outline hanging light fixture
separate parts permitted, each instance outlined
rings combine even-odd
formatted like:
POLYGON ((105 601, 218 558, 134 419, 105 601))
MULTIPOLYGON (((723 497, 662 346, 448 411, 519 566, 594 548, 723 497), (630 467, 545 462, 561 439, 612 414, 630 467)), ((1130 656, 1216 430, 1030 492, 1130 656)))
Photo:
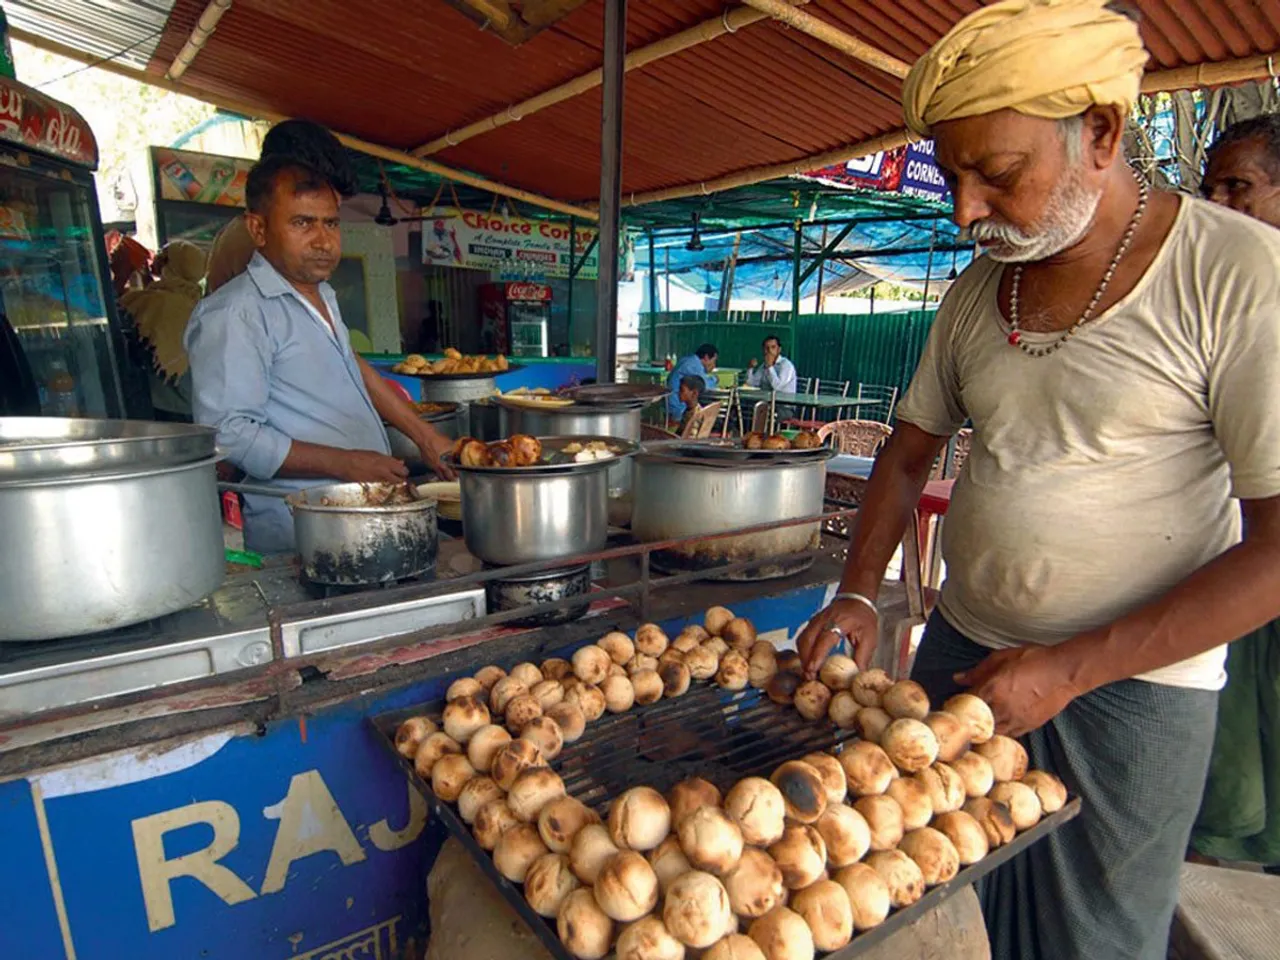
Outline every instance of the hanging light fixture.
POLYGON ((374 223, 383 226, 390 226, 394 225, 398 222, 397 218, 393 216, 389 206, 389 200, 386 180, 384 175, 379 181, 378 189, 381 200, 380 208, 374 218, 374 223))
POLYGON ((948 281, 952 281, 956 280, 958 275, 957 266, 957 261, 958 251, 953 250, 953 263, 947 277, 948 281))
POLYGON ((692 214, 692 234, 690 239, 686 245, 686 250, 693 252, 699 252, 705 249, 701 240, 700 233, 700 229, 701 213, 695 210, 692 214))

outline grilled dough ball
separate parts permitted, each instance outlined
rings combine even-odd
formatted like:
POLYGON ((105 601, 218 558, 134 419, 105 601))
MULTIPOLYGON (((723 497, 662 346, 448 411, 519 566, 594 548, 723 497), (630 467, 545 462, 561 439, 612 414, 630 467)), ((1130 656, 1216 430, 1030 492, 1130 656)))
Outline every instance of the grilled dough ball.
POLYGON ((837 950, 849 943, 853 934, 853 913, 848 897, 842 886, 832 880, 820 880, 796 893, 791 899, 790 908, 802 917, 812 933, 814 946, 821 951, 837 950))
POLYGON ((779 766, 770 777, 771 781, 782 792, 788 817, 803 824, 815 823, 821 816, 827 805, 826 787, 822 777, 815 768, 801 761, 789 761, 779 766))
POLYGON ((454 447, 454 455, 459 464, 466 467, 488 467, 494 465, 494 460, 487 445, 478 440, 471 438, 464 438, 454 447))
POLYGON ((770 643, 759 641, 752 646, 748 658, 748 677, 750 685, 757 689, 764 689, 778 671, 777 656, 775 648, 770 643))
POLYGON ((812 932, 803 918, 788 907, 778 906, 764 916, 752 922, 748 930, 748 935, 761 949, 767 960, 812 960, 815 955, 815 945, 812 932))
POLYGON ((873 742, 861 740, 846 744, 838 757, 846 775, 849 794, 855 797, 878 795, 884 793, 891 781, 897 777, 897 771, 892 761, 882 748, 873 742))
POLYGON ((663 920, 669 932, 684 945, 700 949, 708 947, 732 930, 733 918, 727 892, 718 879, 705 872, 691 871, 676 879, 669 888, 664 901, 663 920))
POLYGON ((464 697, 478 697, 484 695, 484 686, 477 680, 469 677, 465 677, 454 681, 447 690, 445 698, 448 703, 464 697))
POLYGON ((791 890, 801 889, 816 881, 822 874, 826 866, 827 854, 825 843, 817 830, 808 825, 792 824, 786 827, 781 838, 768 848, 768 852, 782 871, 784 885, 791 890))
POLYGON ((428 735, 418 747, 414 760, 416 773, 424 779, 429 778, 436 763, 444 756, 462 753, 462 747, 453 738, 442 732, 437 731, 428 735))
POLYGON ((477 775, 477 771, 471 766, 466 756, 459 753, 445 755, 432 767, 431 778, 432 790, 440 799, 449 802, 455 802, 468 781, 477 775))
POLYGON ((698 648, 710 635, 703 627, 696 625, 690 625, 683 628, 671 645, 673 647, 681 652, 688 653, 698 648))
POLYGON ((606 861, 601 869, 594 886, 595 897, 598 905, 611 919, 622 922, 634 921, 648 914, 657 903, 659 887, 657 877, 649 863, 642 854, 627 849, 615 854, 606 861))
POLYGON ((989 799, 1008 807, 1015 826, 1019 831, 1029 829, 1039 822, 1043 813, 1036 791, 1025 783, 1013 781, 999 783, 994 786, 989 795, 989 799))
POLYGON ((498 841, 493 854, 495 866, 504 877, 514 883, 523 883, 529 869, 536 860, 549 852, 541 840, 536 827, 529 823, 518 823, 505 831, 498 841))
POLYGON ((608 953, 613 937, 613 923, 597 904, 592 890, 580 888, 571 892, 566 898, 557 914, 557 932, 561 941, 570 954, 579 960, 602 960, 608 953))
POLYGON ((671 828, 671 812, 665 799, 656 790, 642 786, 626 791, 611 804, 608 819, 610 836, 615 844, 621 848, 643 851, 654 849, 664 840, 671 828))
POLYGON ((564 783, 558 775, 548 767, 537 767, 526 770, 517 777, 508 794, 507 801, 513 813, 523 822, 536 822, 543 808, 553 801, 565 795, 564 783))
POLYGON ((635 647, 633 641, 626 634, 619 631, 612 631, 597 641, 597 645, 607 653, 615 664, 624 665, 635 655, 635 647))
POLYGON ((728 643, 731 648, 743 652, 748 652, 757 639, 756 629, 750 620, 740 617, 735 617, 724 625, 719 635, 728 643))
POLYGON ((550 658, 542 663, 540 670, 544 680, 562 681, 573 674, 572 664, 568 660, 561 658, 550 658))
POLYGON ((556 722, 548 717, 542 716, 531 721, 522 729, 521 738, 532 742, 538 746, 546 760, 552 760, 560 754, 563 746, 564 739, 562 730, 556 722))
POLYGON ((669 698, 681 696, 688 691, 691 681, 691 675, 688 667, 682 662, 669 661, 660 664, 658 674, 664 686, 664 695, 669 698))
POLYGON ((822 682, 815 680, 803 683, 795 692, 794 703, 797 710, 805 720, 814 721, 825 718, 832 696, 830 689, 822 682))
POLYGON ((896 801, 902 810, 904 830, 914 830, 928 825, 933 818, 934 808, 929 789, 920 781, 911 777, 894 779, 889 785, 885 795, 896 801))
POLYGON ((882 703, 882 696, 893 684, 892 680, 884 670, 875 668, 857 674, 851 681, 850 690, 857 702, 864 707, 880 707, 882 703))
POLYGON ((530 689, 530 696, 537 700, 544 712, 563 701, 565 694, 564 685, 558 680, 549 680, 541 680, 530 689))
POLYGON ((637 653, 630 659, 626 665, 626 670, 629 676, 633 676, 637 673, 646 670, 656 670, 658 665, 658 658, 641 653, 637 653))
POLYGON ((897 767, 904 772, 913 773, 927 768, 937 760, 938 742, 930 728, 920 720, 905 718, 895 720, 885 731, 879 743, 897 767))
POLYGON ((542 453, 542 445, 537 438, 524 434, 513 434, 508 438, 508 442, 511 446, 513 452, 512 459, 512 466, 532 466, 540 461, 542 453))
POLYGON ((688 814, 678 826, 678 834, 682 849, 693 867, 722 877, 736 865, 743 852, 744 846, 742 832, 735 822, 719 807, 707 805, 699 807, 688 814))
POLYGON ((852 729, 856 726, 858 714, 863 708, 859 707, 849 691, 843 690, 834 694, 828 707, 828 719, 837 727, 844 730, 852 729))
POLYGON ((507 675, 506 671, 495 665, 489 665, 482 668, 476 673, 474 678, 482 687, 486 695, 491 692, 496 682, 507 675))
POLYGON ((549 850, 556 853, 568 853, 578 832, 587 825, 600 823, 600 817, 574 797, 563 795, 552 800, 540 810, 537 821, 540 837, 549 850))
POLYGON ((416 716, 409 718, 400 724, 395 735, 395 745, 398 753, 408 759, 414 759, 418 749, 422 743, 431 734, 437 732, 438 728, 436 724, 427 717, 416 716))
POLYGON ((989 760, 976 752, 970 751, 956 760, 950 765, 961 778, 967 797, 971 799, 987 796, 995 783, 994 768, 989 760))
POLYGON ((538 666, 530 662, 523 662, 513 667, 509 675, 527 688, 531 687, 545 678, 538 666))
POLYGON ((578 704, 561 702, 548 709, 545 714, 546 718, 555 722, 560 729, 563 741, 569 743, 579 740, 585 731, 585 717, 578 704))
POLYGON ((743 448, 749 450, 756 450, 763 449, 765 436, 762 432, 756 431, 752 431, 743 436, 743 448))
POLYGON ((1019 780, 1027 774, 1028 758, 1025 748, 1017 741, 1006 736, 997 734, 985 742, 974 746, 974 751, 991 761, 996 782, 1002 782, 1019 780))
POLYGON ((664 692, 664 686, 662 678, 656 670, 644 669, 637 672, 631 676, 635 704, 642 706, 651 705, 661 699, 664 692))
POLYGON ((519 823, 504 799, 489 801, 477 813, 473 827, 473 835, 483 850, 490 851, 494 849, 504 832, 519 823))
POLYGON ((499 749, 493 757, 490 773, 494 780, 505 790, 509 791, 519 776, 530 768, 546 767, 545 760, 539 748, 531 741, 516 739, 499 749))
POLYGON ((962 719, 968 726, 971 743, 975 745, 985 743, 994 735, 994 716, 988 704, 973 694, 958 694, 947 700, 943 706, 943 710, 962 719))
POLYGON ((975 819, 984 830, 990 848, 994 849, 1012 841, 1017 831, 1010 810, 1005 804, 993 801, 988 796, 969 800, 962 809, 975 819))
POLYGON ((880 707, 861 707, 856 718, 856 725, 862 738, 871 742, 878 743, 889 725, 893 722, 893 718, 880 707))
POLYGON ((490 771, 493 758, 500 749, 512 740, 511 734, 504 728, 492 723, 476 731, 472 736, 467 747, 467 757, 478 772, 486 773, 490 771))
POLYGON ((689 669, 692 680, 705 681, 715 676, 720 666, 720 659, 713 650, 699 645, 685 655, 685 664, 689 669))
POLYGON ((920 867, 924 881, 928 887, 947 882, 955 877, 959 869, 959 856, 957 850, 945 834, 929 826, 906 833, 898 849, 909 856, 920 867))
POLYGON ((519 735, 530 722, 542 716, 542 708, 536 699, 527 693, 513 699, 508 703, 504 716, 507 728, 514 734, 519 735))
POLYGON ((819 671, 819 679, 834 692, 848 690, 854 677, 859 671, 853 658, 840 654, 834 654, 827 657, 819 671))
POLYGON ((868 854, 866 863, 876 871, 888 887, 892 906, 899 908, 904 908, 916 902, 923 896, 925 889, 924 877, 919 866, 904 852, 895 849, 868 854))
POLYGON ((922 720, 929 714, 930 708, 928 697, 924 689, 920 684, 910 680, 902 680, 894 683, 882 693, 881 707, 895 719, 908 718, 922 720))
POLYGON ((967 796, 963 779, 955 770, 946 764, 937 763, 913 776, 928 790, 934 815, 950 812, 961 809, 967 796))
POLYGON ((902 809, 895 800, 887 796, 870 796, 859 799, 853 806, 867 822, 871 835, 870 850, 875 851, 890 850, 897 846, 905 832, 902 809))
POLYGON ((823 784, 828 804, 843 802, 847 794, 847 778, 838 758, 829 753, 815 752, 803 756, 800 761, 808 765, 818 772, 823 784))
POLYGON ((1057 812, 1064 806, 1067 800, 1067 790, 1062 781, 1054 775, 1045 771, 1031 770, 1022 778, 1022 782, 1034 790, 1039 800, 1043 813, 1047 815, 1057 812))
POLYGON ((741 828, 746 843, 757 846, 768 846, 782 837, 785 825, 786 807, 782 792, 772 783, 760 777, 749 777, 741 780, 731 788, 725 798, 725 810, 741 828))
POLYGON ((946 712, 934 712, 927 715, 924 721, 934 734, 939 746, 938 760, 944 763, 952 763, 969 750, 969 726, 964 720, 946 712))
POLYGON ((607 710, 612 713, 621 713, 630 709, 635 703, 635 691, 631 680, 624 676, 611 675, 606 677, 600 688, 605 698, 607 710))
POLYGON ((862 815, 851 806, 841 803, 830 805, 815 826, 826 846, 828 863, 836 869, 858 862, 869 851, 871 839, 870 829, 862 815))
POLYGON ((669 639, 659 626, 648 622, 637 629, 634 643, 636 651, 649 656, 658 657, 664 653, 669 645, 669 639))
POLYGON ((605 711, 607 703, 604 696, 599 687, 579 682, 575 686, 566 689, 565 702, 573 704, 578 706, 587 722, 591 722, 598 719, 605 711))
POLYGON ((573 839, 569 852, 571 868, 580 881, 589 885, 594 884, 606 861, 619 851, 613 843, 606 828, 599 824, 587 824, 579 829, 573 839))
POLYGON ((794 703, 796 694, 805 681, 798 672, 779 669, 768 682, 764 689, 770 700, 781 705, 790 705, 794 703))
POLYGON ((568 895, 580 887, 580 883, 570 870, 567 857, 562 854, 549 853, 540 857, 529 866, 524 881, 525 897, 534 911, 544 917, 555 917, 568 895))
POLYGON ((957 852, 959 863, 964 866, 972 865, 986 856, 989 851, 989 843, 985 830, 971 815, 961 810, 943 814, 935 818, 932 827, 944 834, 952 843, 957 852))
POLYGON ((721 878, 729 897, 731 908, 736 915, 750 919, 762 916, 774 907, 785 903, 787 894, 781 869, 769 854, 755 847, 746 847, 736 865, 721 878))
POLYGON ((493 716, 503 716, 509 703, 518 697, 529 694, 529 687, 513 676, 509 675, 496 681, 489 694, 489 708, 493 716))
POLYGON ((506 793, 489 776, 479 775, 470 779, 463 787, 457 799, 459 814, 465 823, 472 824, 481 809, 491 801, 503 799, 506 793))
POLYGON ((718 941, 702 955, 702 960, 766 960, 765 955, 757 943, 744 934, 730 934, 718 941))
POLYGON ((677 878, 693 869, 682 849, 678 836, 673 834, 667 837, 659 846, 649 853, 648 859, 658 878, 660 890, 664 896, 670 884, 677 878))
POLYGON ((770 450, 790 450, 792 446, 791 440, 785 436, 780 434, 774 434, 765 438, 763 445, 763 449, 770 450))
POLYGON ((739 652, 731 650, 725 653, 720 660, 715 680, 721 688, 732 691, 744 690, 748 685, 750 673, 749 663, 746 657, 739 652))
POLYGON ((720 808, 722 801, 721 793, 715 785, 704 779, 697 777, 692 777, 677 783, 668 793, 666 798, 671 812, 671 820, 673 827, 678 829, 685 819, 698 809, 705 806, 720 808))
POLYGON ((659 917, 651 915, 643 918, 627 926, 619 936, 616 946, 616 960, 685 960, 685 947, 671 935, 659 917))
POLYGON ((704 616, 704 627, 711 636, 721 636, 726 625, 735 618, 732 611, 722 606, 713 606, 707 610, 704 616))
POLYGON ((587 684, 600 685, 609 673, 609 668, 612 660, 609 654, 599 646, 593 645, 588 645, 581 648, 574 653, 572 659, 575 676, 587 684))
POLYGON ((856 863, 837 872, 833 879, 843 887, 849 899, 852 910, 855 930, 860 931, 868 930, 882 923, 891 909, 890 893, 888 886, 875 869, 864 863, 856 863))

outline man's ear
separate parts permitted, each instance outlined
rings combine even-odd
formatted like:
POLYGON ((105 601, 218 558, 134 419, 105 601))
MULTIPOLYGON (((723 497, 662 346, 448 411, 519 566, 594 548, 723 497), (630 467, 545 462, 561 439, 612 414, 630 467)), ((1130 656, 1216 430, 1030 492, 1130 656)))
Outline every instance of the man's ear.
POLYGON ((1085 143, 1085 155, 1098 170, 1107 169, 1111 166, 1122 149, 1127 116, 1121 108, 1115 105, 1092 106, 1084 113, 1085 143))
POLYGON ((245 223, 249 234, 253 241, 256 248, 261 249, 266 245, 266 220, 262 215, 248 210, 245 215, 245 223))

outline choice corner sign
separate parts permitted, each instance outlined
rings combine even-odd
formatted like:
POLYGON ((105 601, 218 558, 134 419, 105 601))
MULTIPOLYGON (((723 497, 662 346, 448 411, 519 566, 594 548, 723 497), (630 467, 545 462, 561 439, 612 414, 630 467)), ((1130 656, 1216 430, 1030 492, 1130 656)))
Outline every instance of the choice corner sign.
POLYGON ((936 202, 945 202, 950 194, 945 181, 934 159, 935 141, 925 140, 813 171, 805 175, 809 178, 842 185, 902 194, 936 202))
POLYGON ((423 237, 423 260, 425 264, 497 271, 505 278, 520 276, 568 278, 572 261, 576 279, 595 279, 598 275, 598 256, 594 242, 596 229, 580 227, 575 229, 574 251, 570 253, 570 229, 567 223, 510 217, 475 210, 424 210, 423 237))

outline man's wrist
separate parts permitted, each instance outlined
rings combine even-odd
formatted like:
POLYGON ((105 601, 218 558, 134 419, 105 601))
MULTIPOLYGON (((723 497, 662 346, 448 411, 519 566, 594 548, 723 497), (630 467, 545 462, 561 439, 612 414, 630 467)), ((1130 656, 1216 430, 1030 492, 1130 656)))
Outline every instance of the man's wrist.
POLYGON ((848 574, 842 578, 838 586, 838 592, 861 595, 874 602, 877 601, 881 583, 881 578, 860 571, 852 574, 848 574))

